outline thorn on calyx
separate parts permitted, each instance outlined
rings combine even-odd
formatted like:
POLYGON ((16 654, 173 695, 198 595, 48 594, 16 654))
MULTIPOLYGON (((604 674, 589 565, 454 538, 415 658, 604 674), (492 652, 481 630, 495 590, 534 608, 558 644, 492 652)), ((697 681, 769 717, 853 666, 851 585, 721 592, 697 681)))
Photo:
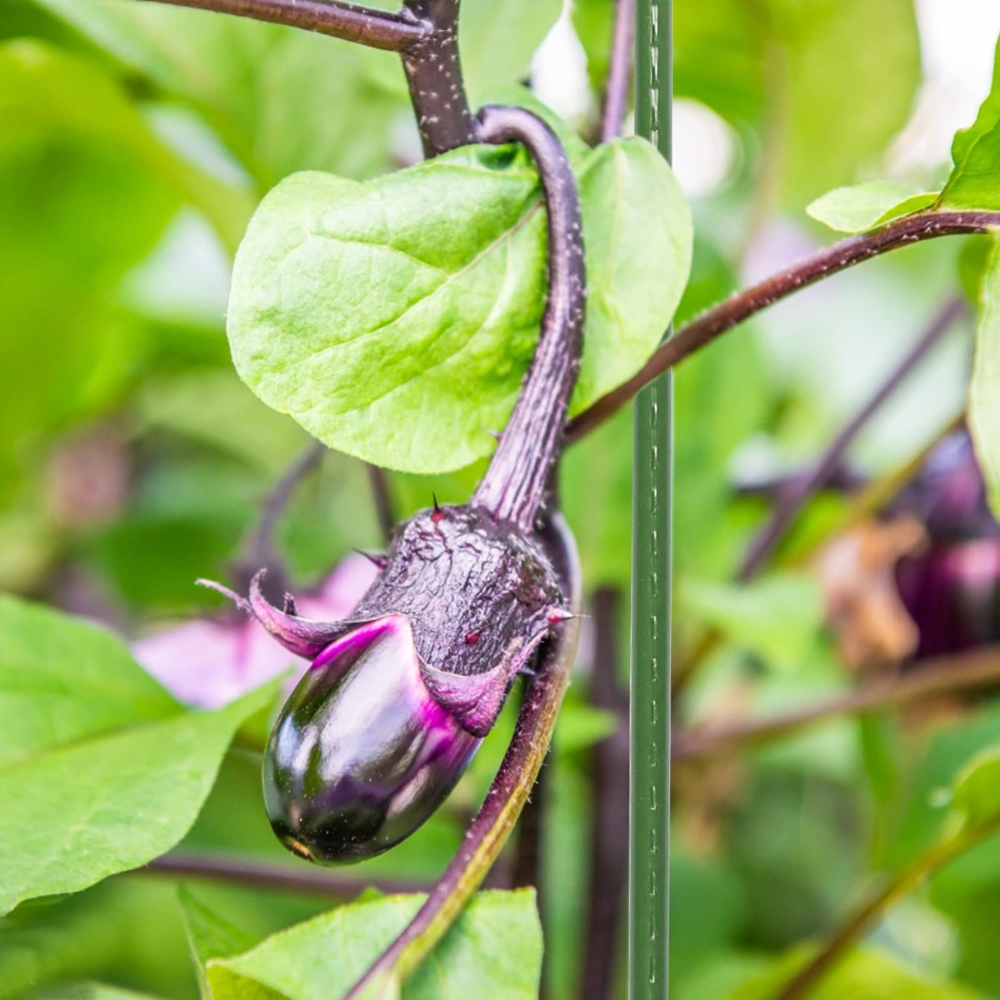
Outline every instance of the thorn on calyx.
POLYGON ((388 558, 384 555, 370 553, 360 549, 354 549, 355 552, 366 559, 380 570, 384 570, 388 563, 388 558))
POLYGON ((437 523, 443 520, 446 515, 444 510, 439 503, 435 493, 432 492, 433 506, 433 510, 431 517, 432 522, 437 523))
POLYGON ((552 625, 558 624, 564 621, 579 617, 582 617, 564 609, 556 607, 549 610, 547 617, 548 623, 552 625))

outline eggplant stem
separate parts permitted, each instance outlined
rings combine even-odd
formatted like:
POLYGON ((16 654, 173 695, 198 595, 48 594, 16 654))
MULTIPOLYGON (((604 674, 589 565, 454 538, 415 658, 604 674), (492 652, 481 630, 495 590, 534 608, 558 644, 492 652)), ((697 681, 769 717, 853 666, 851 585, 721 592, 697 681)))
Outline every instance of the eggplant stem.
POLYGON ((496 144, 518 142, 525 146, 538 168, 547 212, 549 289, 537 349, 512 414, 472 503, 490 511, 498 521, 509 521, 529 532, 546 495, 546 480, 560 452, 567 409, 578 375, 585 317, 586 286, 582 220, 576 181, 566 154, 557 136, 542 119, 522 108, 489 105, 480 111, 478 140, 496 144))

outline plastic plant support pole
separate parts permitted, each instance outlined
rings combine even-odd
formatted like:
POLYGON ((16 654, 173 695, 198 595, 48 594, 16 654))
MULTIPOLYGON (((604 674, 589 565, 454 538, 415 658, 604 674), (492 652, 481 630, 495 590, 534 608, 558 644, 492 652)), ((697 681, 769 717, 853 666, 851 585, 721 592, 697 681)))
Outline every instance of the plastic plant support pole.
MULTIPOLYGON (((635 405, 633 475, 633 533, 630 713, 629 976, 629 1000, 665 1000, 668 996, 669 942, 668 936, 670 829, 670 620, 672 480, 672 374, 667 372, 638 393, 635 405)), ((638 0, 636 7, 636 132, 650 140, 667 159, 671 153, 672 43, 671 0, 638 0)))

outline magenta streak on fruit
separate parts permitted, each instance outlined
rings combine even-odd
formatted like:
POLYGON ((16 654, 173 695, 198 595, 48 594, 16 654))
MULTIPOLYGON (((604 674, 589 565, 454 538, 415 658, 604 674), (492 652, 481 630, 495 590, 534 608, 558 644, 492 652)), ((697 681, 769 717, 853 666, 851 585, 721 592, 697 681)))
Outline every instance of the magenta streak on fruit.
POLYGON ((391 615, 362 625, 327 648, 295 689, 274 728, 265 760, 265 794, 269 817, 278 836, 295 852, 320 862, 348 862, 370 857, 393 846, 427 818, 447 796, 482 741, 470 734, 432 698, 424 685, 409 623, 404 615, 391 615))

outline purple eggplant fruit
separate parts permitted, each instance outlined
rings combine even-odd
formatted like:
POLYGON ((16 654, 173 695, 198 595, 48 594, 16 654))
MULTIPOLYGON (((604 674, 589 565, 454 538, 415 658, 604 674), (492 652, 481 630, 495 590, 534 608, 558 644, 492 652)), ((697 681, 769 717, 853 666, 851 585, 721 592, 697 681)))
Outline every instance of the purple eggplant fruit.
POLYGON ((398 527, 379 575, 348 620, 326 623, 299 618, 290 598, 282 610, 270 604, 261 591, 261 573, 252 581, 248 600, 229 593, 290 651, 313 662, 279 714, 264 757, 265 806, 276 834, 293 852, 319 863, 355 862, 380 854, 414 832, 445 799, 496 720, 516 675, 527 670, 548 633, 571 614, 546 539, 542 518, 549 480, 560 448, 567 407, 579 367, 585 303, 582 227, 575 180, 559 140, 539 118, 521 108, 489 107, 479 115, 479 140, 491 143, 522 142, 538 165, 547 211, 549 242, 549 289, 536 355, 485 476, 467 506, 433 506, 398 527))

